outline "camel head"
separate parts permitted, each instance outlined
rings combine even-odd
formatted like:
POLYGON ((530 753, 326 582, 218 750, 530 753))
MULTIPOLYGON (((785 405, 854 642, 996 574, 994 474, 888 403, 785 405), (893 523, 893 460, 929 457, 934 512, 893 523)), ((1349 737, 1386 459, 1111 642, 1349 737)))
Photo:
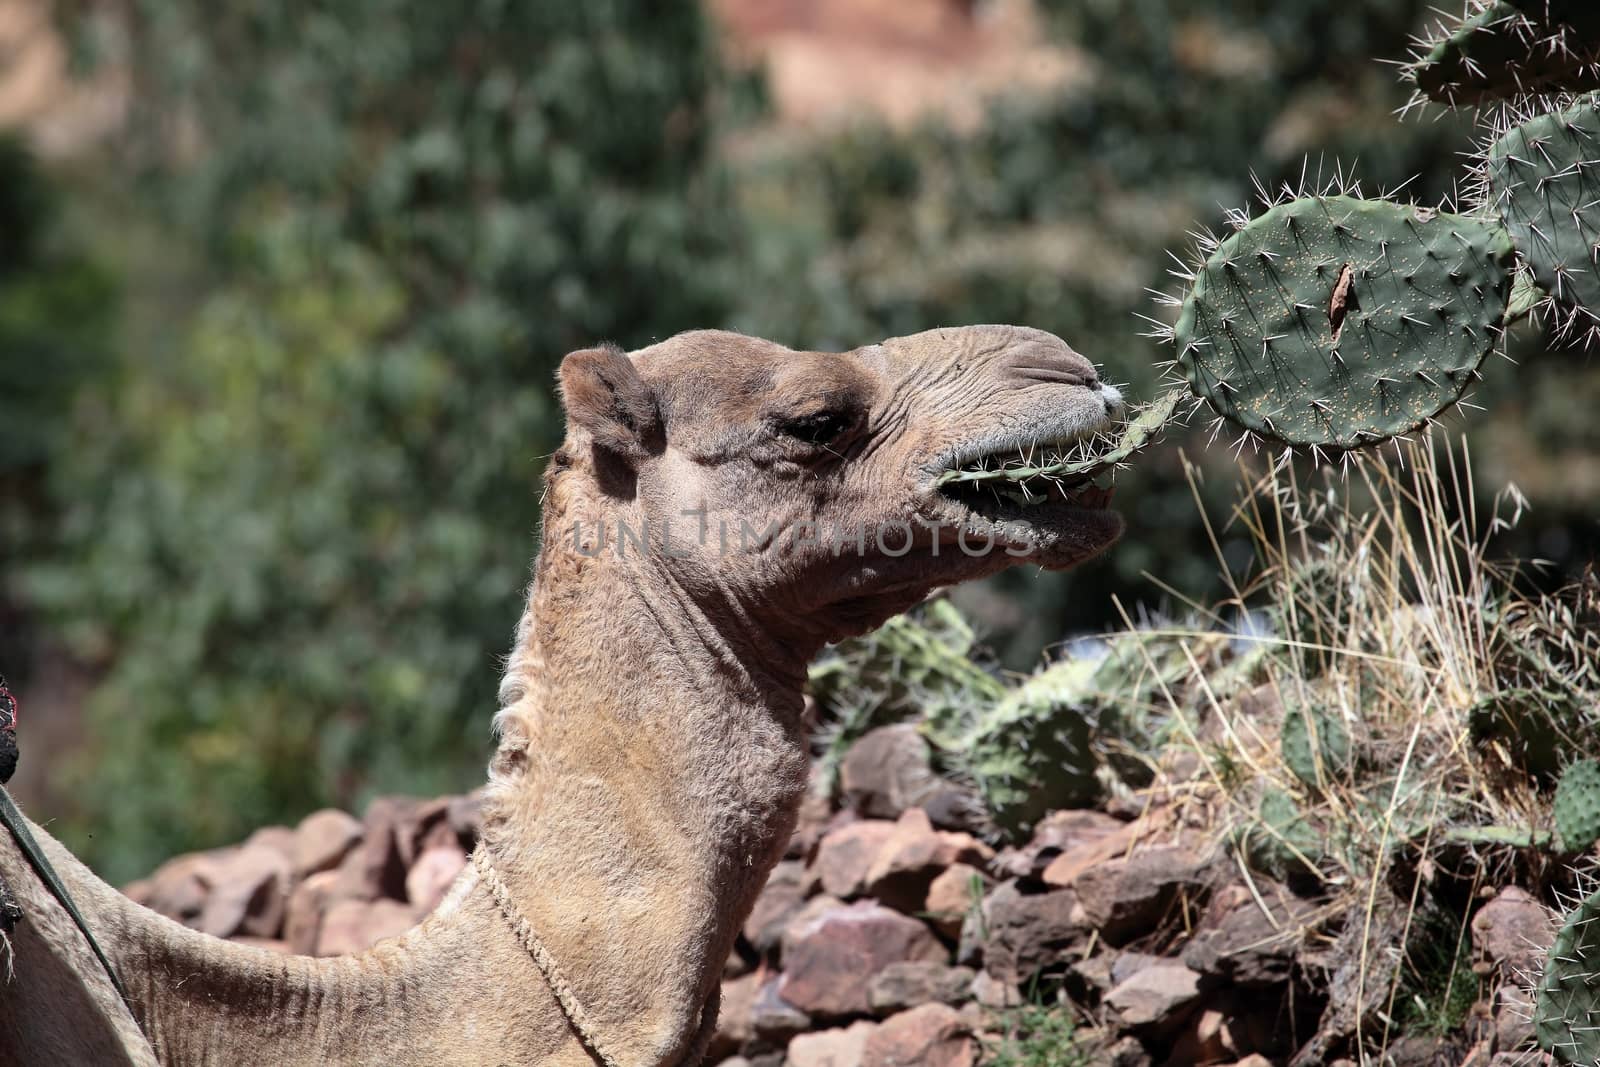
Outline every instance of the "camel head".
POLYGON ((628 355, 612 347, 571 353, 559 371, 569 433, 551 465, 544 549, 629 566, 644 582, 666 582, 709 612, 780 629, 799 644, 819 644, 872 628, 936 589, 1021 564, 1066 569, 1104 550, 1124 529, 1105 492, 1088 482, 1023 486, 1021 492, 963 491, 939 479, 952 470, 1061 449, 1109 427, 1121 410, 1121 398, 1085 358, 1050 333, 1008 325, 937 329, 841 353, 804 352, 721 330, 688 332, 628 355))

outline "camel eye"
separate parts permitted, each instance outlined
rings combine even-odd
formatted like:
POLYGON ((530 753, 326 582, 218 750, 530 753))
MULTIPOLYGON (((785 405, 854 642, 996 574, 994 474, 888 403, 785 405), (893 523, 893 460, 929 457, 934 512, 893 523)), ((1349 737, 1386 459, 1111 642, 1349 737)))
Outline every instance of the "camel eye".
POLYGON ((823 411, 817 413, 783 421, 778 428, 783 434, 816 446, 824 446, 836 440, 852 427, 855 419, 851 413, 840 411, 823 411))

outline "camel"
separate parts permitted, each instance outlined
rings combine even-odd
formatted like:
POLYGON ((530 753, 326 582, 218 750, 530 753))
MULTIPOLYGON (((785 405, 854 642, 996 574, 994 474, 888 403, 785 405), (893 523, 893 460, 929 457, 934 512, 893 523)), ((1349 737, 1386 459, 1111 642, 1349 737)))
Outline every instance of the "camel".
POLYGON ((742 924, 793 831, 809 768, 801 694, 808 661, 827 643, 865 632, 943 587, 1021 564, 1064 569, 1101 552, 1123 531, 1104 489, 1058 486, 1042 504, 937 487, 939 473, 1041 444, 1072 442, 1108 427, 1121 401, 1084 358, 1048 332, 999 325, 933 330, 841 353, 804 352, 725 331, 688 332, 629 354, 608 346, 569 354, 558 369, 568 434, 546 469, 542 542, 502 684, 481 846, 438 909, 408 933, 346 958, 295 957, 205 936, 132 903, 30 823, 129 992, 124 1004, 68 917, 0 830, 0 876, 16 890, 26 915, 12 935, 8 973, 0 945, 0 1062, 35 1065, 140 1064, 633 1067, 696 1063, 714 1027, 721 970, 742 924))

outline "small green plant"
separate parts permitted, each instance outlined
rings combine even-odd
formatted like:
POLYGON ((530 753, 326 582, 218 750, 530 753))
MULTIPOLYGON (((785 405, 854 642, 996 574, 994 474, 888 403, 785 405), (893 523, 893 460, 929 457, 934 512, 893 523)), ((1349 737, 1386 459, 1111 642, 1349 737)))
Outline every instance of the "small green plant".
POLYGON ((1407 952, 1409 971, 1401 986, 1398 1010, 1404 1029, 1412 1033, 1438 1037, 1459 1031, 1469 1016, 1479 993, 1479 980, 1472 968, 1472 947, 1467 927, 1461 917, 1446 912, 1433 911, 1419 914, 1414 921, 1407 952))
POLYGON ((1091 1067, 1091 1052, 1080 1043, 1077 1026, 1069 1007, 1032 1002, 997 1014, 999 1037, 987 1044, 984 1062, 990 1067, 1091 1067))

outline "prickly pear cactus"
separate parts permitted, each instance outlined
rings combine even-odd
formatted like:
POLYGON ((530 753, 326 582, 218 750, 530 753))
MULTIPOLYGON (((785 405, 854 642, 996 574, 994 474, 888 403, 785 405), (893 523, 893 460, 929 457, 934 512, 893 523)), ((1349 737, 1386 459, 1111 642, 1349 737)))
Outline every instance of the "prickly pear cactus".
POLYGON ((1318 706, 1310 705, 1289 710, 1284 719, 1280 741, 1284 763, 1299 780, 1312 789, 1320 789, 1330 782, 1344 776, 1352 763, 1352 747, 1349 732, 1339 717, 1318 706))
POLYGON ((1540 92, 1581 92, 1600 87, 1600 21, 1588 0, 1581 6, 1561 0, 1513 0, 1483 4, 1458 23, 1443 25, 1436 40, 1423 41, 1405 73, 1421 95, 1452 106, 1474 105, 1540 92))
POLYGON ((1061 702, 1048 683, 1035 677, 980 716, 963 739, 946 738, 945 749, 952 766, 976 787, 993 822, 1011 836, 1025 836, 1050 810, 1086 806, 1100 793, 1090 719, 1076 706, 1061 702))
POLYGON ((1600 763, 1589 758, 1571 763, 1563 773, 1557 788, 1554 804, 1554 815, 1557 830, 1565 848, 1574 851, 1586 851, 1600 840, 1600 763))
POLYGON ((1316 866, 1324 857, 1323 836, 1305 818, 1291 797, 1280 790, 1269 788, 1261 796, 1255 825, 1248 828, 1242 840, 1244 854, 1251 866, 1274 877, 1299 879, 1315 874, 1316 866))
POLYGON ((1600 891, 1580 903, 1565 919, 1546 960, 1545 971, 1537 990, 1533 1022, 1538 1045, 1558 1062, 1573 1067, 1594 1067, 1600 1063, 1600 920, 1600 891))
POLYGON ((1487 163, 1489 206, 1503 217, 1515 245, 1531 268, 1537 285, 1549 294, 1558 311, 1581 315, 1591 326, 1600 322, 1600 133, 1600 98, 1589 96, 1561 112, 1545 114, 1511 129, 1490 148, 1487 163))
POLYGON ((1193 390, 1229 421, 1274 442, 1341 450, 1370 445, 1419 428, 1458 400, 1496 339, 1505 318, 1513 260, 1511 241, 1502 228, 1476 219, 1348 196, 1317 196, 1280 203, 1223 241, 1198 271, 1174 329, 1179 363, 1193 390))

